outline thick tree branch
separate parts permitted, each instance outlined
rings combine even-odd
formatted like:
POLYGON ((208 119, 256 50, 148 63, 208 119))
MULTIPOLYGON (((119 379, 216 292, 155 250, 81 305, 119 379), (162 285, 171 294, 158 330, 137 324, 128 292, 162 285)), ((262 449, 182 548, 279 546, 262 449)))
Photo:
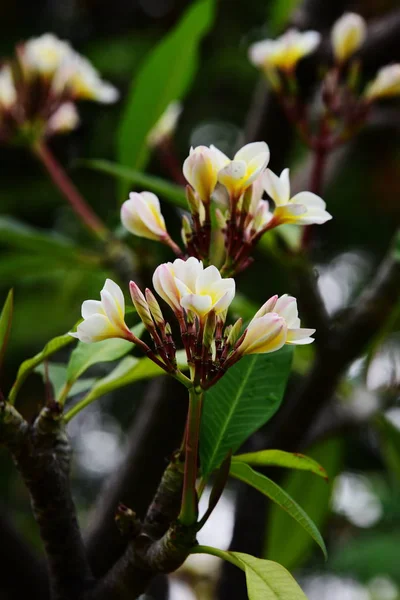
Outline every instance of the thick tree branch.
POLYGON ((0 418, 0 442, 8 447, 30 493, 34 515, 39 526, 47 557, 52 598, 56 600, 69 600, 81 597, 92 581, 69 487, 69 473, 70 451, 61 416, 57 411, 44 408, 32 426, 27 424, 15 409, 8 404, 2 403, 0 418))
POLYGON ((161 479, 168 460, 179 446, 184 428, 187 409, 186 390, 173 379, 164 377, 151 383, 140 407, 129 434, 129 445, 124 462, 115 474, 110 477, 103 490, 92 513, 86 537, 87 550, 91 566, 96 576, 104 576, 126 549, 126 542, 119 533, 114 522, 115 512, 120 502, 132 507, 139 516, 143 518, 161 479))

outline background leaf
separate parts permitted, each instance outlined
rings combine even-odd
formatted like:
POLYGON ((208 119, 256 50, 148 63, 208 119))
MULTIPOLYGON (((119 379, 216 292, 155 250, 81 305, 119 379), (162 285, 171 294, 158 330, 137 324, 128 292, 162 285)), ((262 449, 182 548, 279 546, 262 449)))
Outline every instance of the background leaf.
POLYGON ((227 551, 208 546, 197 546, 192 550, 192 554, 200 554, 205 553, 226 560, 245 572, 249 600, 307 600, 301 589, 290 573, 282 566, 274 562, 261 559, 255 557, 244 553, 227 551))
MULTIPOLYGON (((130 166, 138 170, 142 170, 148 160, 149 151, 146 139, 149 132, 171 102, 182 99, 188 90, 196 70, 198 62, 198 45, 211 26, 214 12, 214 0, 200 0, 192 5, 175 28, 159 43, 145 60, 134 81, 118 131, 118 161, 123 165, 130 166)), ((126 188, 122 185, 121 192, 126 188)))
POLYGON ((13 310, 13 290, 10 290, 8 294, 0 314, 0 366, 1 368, 2 361, 7 345, 11 329, 13 310))
POLYGON ((256 452, 243 454, 235 456, 231 459, 235 462, 242 462, 254 466, 274 466, 309 471, 325 479, 329 479, 325 470, 318 462, 313 459, 300 453, 292 453, 279 450, 263 450, 256 452))
POLYGON ((184 188, 183 187, 156 176, 146 174, 134 169, 105 160, 94 160, 78 161, 84 166, 102 172, 135 185, 159 195, 161 200, 165 200, 170 202, 174 205, 186 209, 188 209, 184 188))
POLYGON ((229 451, 235 452, 250 435, 264 424, 275 414, 281 403, 292 361, 293 348, 286 346, 277 352, 263 355, 245 356, 225 374, 221 380, 205 394, 204 408, 203 412, 200 439, 200 453, 202 472, 205 476, 218 467, 229 451))
MULTIPOLYGON (((129 385, 137 381, 162 375, 166 372, 147 357, 139 359, 135 357, 129 356, 123 359, 107 376, 98 380, 88 394, 75 405, 65 416, 65 420, 68 421, 84 408, 95 400, 104 395, 122 387, 129 385)), ((186 355, 185 350, 180 350, 176 355, 178 366, 181 370, 187 369, 186 355)))
MULTIPOLYGON (((43 376, 44 383, 46 380, 46 369, 50 381, 53 387, 55 400, 57 399, 65 385, 66 379, 67 365, 55 363, 48 363, 47 370, 44 364, 41 364, 33 370, 43 376)), ((71 397, 75 395, 86 391, 94 385, 97 379, 93 378, 85 378, 77 381, 68 392, 68 397, 71 397)))
POLYGON ((54 338, 46 344, 42 351, 37 354, 33 357, 24 361, 20 366, 16 378, 9 395, 9 402, 14 403, 19 390, 28 376, 37 366, 56 352, 67 345, 73 342, 74 338, 67 333, 67 334, 60 336, 54 338))
MULTIPOLYGON (((107 362, 119 359, 135 348, 133 343, 122 339, 107 339, 91 344, 87 344, 80 342, 71 354, 67 369, 67 377, 66 384, 70 385, 80 377, 87 369, 95 364, 102 362, 107 362)), ((139 323, 132 330, 135 336, 140 338, 144 331, 144 327, 143 323, 139 323)))
MULTIPOLYGON (((279 486, 275 482, 263 475, 255 471, 248 465, 244 463, 232 463, 230 471, 231 475, 253 487, 265 495, 277 504, 293 518, 298 524, 302 526, 320 547, 324 554, 327 559, 327 553, 324 541, 316 526, 312 520, 302 508, 279 486)), ((290 543, 290 535, 285 540, 286 543, 290 543)))
MULTIPOLYGON (((330 512, 330 501, 335 477, 340 472, 343 460, 344 441, 339 438, 330 438, 309 449, 307 453, 316 460, 324 465, 329 477, 329 483, 303 472, 294 472, 287 475, 282 481, 282 485, 286 492, 299 503, 321 531, 330 512)), ((312 540, 302 527, 293 521, 291 517, 274 504, 268 507, 269 514, 264 557, 278 562, 290 570, 299 567, 306 562, 314 548, 312 540), (286 542, 290 538, 290 544, 286 542)))
POLYGON ((379 416, 376 420, 376 426, 378 430, 381 450, 388 469, 392 472, 398 481, 400 481, 400 430, 389 420, 383 416, 379 416))

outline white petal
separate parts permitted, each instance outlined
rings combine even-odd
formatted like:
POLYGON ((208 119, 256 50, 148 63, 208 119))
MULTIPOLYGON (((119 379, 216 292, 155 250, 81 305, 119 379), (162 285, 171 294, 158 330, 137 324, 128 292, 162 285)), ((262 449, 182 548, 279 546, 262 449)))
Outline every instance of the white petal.
POLYGON ((205 316, 210 310, 212 306, 212 301, 210 296, 204 295, 189 294, 182 297, 181 300, 181 306, 187 310, 191 310, 197 314, 201 317, 205 316))
POLYGON ((86 319, 95 314, 105 314, 102 305, 101 301, 93 300, 87 300, 82 303, 81 313, 82 317, 82 318, 86 319))
POLYGON ((175 284, 177 288, 179 295, 180 299, 184 296, 192 294, 194 290, 190 289, 185 283, 176 277, 175 278, 175 284))
POLYGON ((83 322, 78 325, 76 335, 73 337, 77 337, 81 342, 88 343, 99 341, 111 337, 118 337, 118 333, 112 326, 106 316, 97 314, 91 316, 83 322))
POLYGON ((160 212, 161 208, 160 207, 160 202, 158 198, 154 193, 148 191, 144 191, 140 193, 140 194, 145 201, 155 207, 158 212, 160 212))
POLYGON ((125 310, 125 302, 123 293, 120 287, 111 279, 107 278, 104 286, 103 290, 107 291, 114 299, 114 300, 119 306, 123 314, 125 310))
POLYGON ((115 300, 113 296, 107 290, 103 289, 101 292, 101 300, 103 308, 107 317, 110 321, 114 327, 124 329, 125 327, 124 319, 124 315, 121 311, 119 304, 115 300))
POLYGON ((298 343, 306 343, 301 341, 305 339, 310 339, 310 335, 311 337, 316 331, 315 329, 301 328, 293 329, 289 328, 288 331, 287 342, 298 343))
POLYGON ((234 297, 235 293, 235 289, 229 288, 227 290, 214 305, 213 308, 217 314, 227 310, 231 303, 234 297))
POLYGON ((197 278, 196 282, 196 286, 194 291, 199 294, 203 293, 207 294, 210 287, 215 283, 221 281, 221 276, 219 271, 214 265, 210 265, 205 269, 202 272, 197 278))
POLYGON ((273 200, 277 206, 283 206, 289 201, 290 195, 289 169, 284 169, 279 177, 269 169, 267 169, 263 176, 264 189, 273 200))
POLYGON ((214 145, 210 145, 210 150, 212 151, 217 169, 220 170, 230 162, 230 160, 227 155, 226 155, 216 147, 214 145))
POLYGON ((310 30, 312 31, 307 31, 302 34, 301 45, 304 50, 305 54, 311 53, 320 43, 321 39, 321 35, 319 32, 310 30))
MULTIPOLYGON (((311 209, 304 214, 305 215, 301 215, 296 219, 296 223, 301 224, 307 225, 316 224, 322 224, 332 219, 332 215, 326 211, 317 209, 311 209)), ((297 205, 300 206, 305 206, 303 205, 297 205)))
POLYGON ((173 271, 172 263, 166 263, 158 266, 153 275, 153 285, 156 291, 163 300, 174 310, 180 310, 179 293, 176 286, 173 271))
POLYGON ((265 302, 263 306, 259 309, 255 315, 254 314, 253 320, 265 315, 266 314, 274 311, 275 306, 278 299, 278 295, 275 295, 265 302))
POLYGON ((290 328, 293 322, 298 316, 297 302, 295 298, 284 293, 277 301, 274 308, 274 312, 275 312, 284 318, 290 328))
POLYGON ((269 159, 270 152, 268 145, 264 142, 254 142, 246 145, 241 148, 234 156, 234 160, 239 160, 248 163, 258 156, 261 155, 267 155, 269 159))
POLYGON ((245 161, 238 161, 234 160, 236 161, 232 161, 222 169, 218 172, 218 179, 221 183, 225 184, 226 181, 233 180, 240 180, 245 176, 247 168, 245 161))
POLYGON ((290 202, 294 204, 303 204, 309 208, 313 207, 323 209, 325 210, 326 204, 322 198, 315 194, 307 191, 302 192, 298 193, 290 199, 290 202))
POLYGON ((203 263, 195 257, 189 257, 186 261, 181 259, 176 259, 172 265, 175 276, 179 279, 194 293, 196 289, 196 283, 197 279, 203 270, 203 263))

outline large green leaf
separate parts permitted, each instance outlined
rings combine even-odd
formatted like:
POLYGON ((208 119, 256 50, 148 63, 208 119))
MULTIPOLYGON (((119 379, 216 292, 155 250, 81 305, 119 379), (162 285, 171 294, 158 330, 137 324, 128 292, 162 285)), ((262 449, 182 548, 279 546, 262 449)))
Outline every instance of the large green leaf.
MULTIPOLYGON (((307 514, 311 517, 318 529, 322 530, 330 511, 330 504, 334 479, 340 471, 343 459, 343 440, 339 438, 331 438, 318 444, 307 451, 315 460, 323 464, 329 476, 328 482, 299 471, 288 474, 282 481, 282 486, 292 498, 301 505, 307 514)), ((302 566, 309 557, 315 547, 308 533, 278 506, 274 504, 269 507, 268 528, 266 532, 266 536, 264 556, 281 564, 291 571, 302 566)))
POLYGON ((22 385, 30 373, 41 363, 63 347, 73 342, 74 338, 68 334, 65 334, 54 338, 45 345, 44 349, 33 357, 24 361, 19 368, 16 379, 9 394, 9 402, 14 403, 17 395, 22 385))
POLYGON ((289 572, 282 566, 274 562, 267 560, 263 560, 247 554, 238 552, 225 551, 215 548, 207 546, 198 546, 193 549, 191 553, 198 554, 204 553, 216 556, 233 564, 245 572, 249 600, 307 600, 302 590, 289 572))
MULTIPOLYGON (((146 58, 134 80, 120 125, 118 133, 118 160, 121 164, 142 170, 147 160, 149 152, 147 142, 148 133, 163 113, 171 101, 182 99, 188 90, 197 68, 198 60, 198 48, 201 40, 211 26, 214 13, 214 0, 198 0, 187 11, 179 23, 151 52, 146 58)), ((127 188, 121 186, 121 193, 127 188)))
POLYGON ((226 373, 220 381, 206 393, 203 412, 200 439, 200 452, 202 473, 206 476, 218 467, 229 451, 235 452, 250 435, 268 421, 275 413, 279 407, 282 400, 292 360, 293 351, 291 347, 286 346, 277 352, 263 355, 253 355, 244 357, 226 373))
MULTIPOLYGON (((95 364, 102 362, 107 362, 119 359, 127 354, 134 348, 133 344, 129 341, 121 339, 116 339, 112 338, 90 344, 79 342, 77 346, 71 354, 67 369, 67 374, 66 385, 71 386, 87 369, 95 364)), ((143 334, 144 328, 143 323, 139 323, 132 330, 135 336, 139 337, 143 334)))
POLYGON ((134 185, 159 195, 162 200, 166 200, 177 206, 188 209, 184 188, 180 186, 156 176, 145 174, 137 170, 105 160, 97 159, 99 160, 88 160, 78 162, 92 169, 105 173, 134 185))
POLYGON ((10 290, 8 294, 0 314, 0 367, 1 367, 2 362, 7 345, 11 329, 12 318, 13 312, 13 290, 10 290))
MULTIPOLYGON (((71 420, 75 415, 92 402, 105 394, 143 379, 147 379, 165 374, 165 371, 148 358, 146 357, 140 359, 130 356, 123 359, 112 372, 103 378, 97 381, 88 394, 67 412, 65 416, 65 422, 71 420)), ((178 351, 176 355, 178 366, 182 371, 187 367, 186 356, 185 351, 178 351)))
POLYGON ((279 450, 263 450, 256 452, 243 454, 235 456, 231 459, 235 462, 243 462, 253 466, 274 466, 309 471, 327 480, 328 478, 326 471, 320 464, 313 459, 300 453, 291 453, 279 450))
MULTIPOLYGON (((279 486, 275 482, 263 475, 255 471, 248 465, 244 463, 232 463, 230 471, 231 475, 253 487, 269 498, 278 505, 292 517, 295 521, 301 525, 320 547, 324 554, 327 559, 327 554, 325 544, 315 524, 303 509, 279 486)), ((290 535, 286 540, 287 543, 290 539, 290 535)))
POLYGON ((49 255, 52 257, 75 259, 81 256, 82 252, 69 240, 57 234, 54 234, 28 226, 10 217, 2 216, 0 219, 0 245, 17 248, 18 250, 22 250, 43 255, 49 255))

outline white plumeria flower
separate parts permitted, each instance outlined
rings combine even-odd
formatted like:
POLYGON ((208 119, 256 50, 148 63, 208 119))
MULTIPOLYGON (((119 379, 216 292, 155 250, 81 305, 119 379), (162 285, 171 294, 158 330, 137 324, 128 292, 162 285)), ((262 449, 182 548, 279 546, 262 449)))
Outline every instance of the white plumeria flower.
POLYGON ((57 109, 49 119, 47 123, 47 133, 51 134, 54 133, 66 133, 71 131, 79 125, 79 116, 75 105, 71 102, 65 102, 57 109))
POLYGON ((258 177, 264 170, 269 162, 270 154, 268 145, 264 142, 253 142, 242 147, 235 155, 232 161, 222 152, 213 146, 211 148, 220 166, 218 173, 218 182, 225 186, 231 196, 238 200, 240 196, 258 177))
POLYGON ((290 190, 289 169, 285 168, 279 177, 268 168, 263 176, 264 189, 275 203, 275 209, 273 214, 274 224, 293 223, 306 225, 313 224, 321 224, 333 218, 325 209, 326 205, 322 198, 311 192, 303 191, 290 198, 290 190))
POLYGON ((222 279, 218 269, 212 265, 204 269, 203 263, 194 257, 191 257, 185 261, 177 258, 174 262, 160 265, 156 270, 153 277, 153 284, 156 291, 171 307, 174 311, 181 314, 183 309, 194 312, 202 321, 212 309, 218 316, 227 310, 235 295, 235 283, 232 278, 222 279))
POLYGON ((261 318, 268 314, 273 313, 284 319, 287 327, 287 337, 285 343, 289 344, 300 345, 308 344, 314 341, 311 337, 315 332, 315 329, 301 328, 296 299, 288 294, 285 294, 280 297, 276 295, 270 298, 259 310, 254 317, 254 320, 261 318))
POLYGON ((287 337, 287 327, 285 319, 274 313, 270 313, 260 317, 252 319, 246 330, 244 338, 237 349, 237 351, 240 355, 253 354, 261 354, 273 352, 282 348, 286 341, 287 337))
POLYGON ((249 49, 249 60, 256 66, 266 70, 271 69, 279 69, 289 72, 293 70, 300 59, 314 51, 319 44, 322 36, 316 31, 309 31, 301 32, 296 29, 291 29, 275 40, 269 40, 269 39, 254 43, 249 49))
POLYGON ((251 233, 256 233, 263 230, 270 222, 274 216, 269 209, 269 202, 264 200, 260 200, 252 222, 250 223, 248 227, 251 233))
POLYGON ((24 66, 28 73, 36 74, 37 73, 47 76, 53 75, 60 67, 64 62, 72 57, 74 52, 71 46, 66 42, 59 39, 51 33, 45 33, 39 37, 28 40, 23 46, 22 58, 24 66))
POLYGON ((149 239, 156 240, 164 240, 168 235, 166 229, 165 221, 161 213, 159 200, 157 196, 150 192, 145 191, 140 193, 135 192, 129 193, 129 199, 122 204, 121 211, 121 219, 122 223, 126 229, 135 235, 149 239))
POLYGON ((71 336, 76 338, 85 343, 90 343, 99 341, 110 338, 121 338, 131 340, 131 333, 124 320, 125 310, 125 303, 123 294, 121 289, 114 281, 107 279, 103 288, 100 294, 101 300, 87 300, 82 303, 82 316, 84 321, 78 325, 76 333, 70 333, 71 336))
POLYGON ((183 108, 181 102, 175 101, 169 104, 167 108, 153 127, 147 137, 148 146, 155 147, 161 144, 164 140, 172 135, 176 128, 178 120, 182 112, 183 108))
POLYGON ((255 180, 252 185, 251 200, 249 208, 249 214, 254 217, 258 209, 264 192, 263 177, 263 173, 261 173, 255 180))
POLYGON ((349 12, 344 14, 337 20, 333 26, 331 34, 331 39, 335 58, 340 62, 344 62, 360 48, 366 37, 367 29, 365 20, 358 14, 349 12))
POLYGON ((365 96, 368 100, 374 100, 378 98, 400 95, 400 63, 396 63, 382 67, 378 72, 376 78, 366 87, 365 96))
POLYGON ((57 85, 59 87, 63 85, 68 88, 76 99, 84 99, 97 101, 106 104, 115 102, 119 97, 119 93, 117 89, 109 83, 102 80, 99 73, 87 59, 75 52, 64 64, 59 76, 60 80, 57 85))
POLYGON ((202 202, 209 203, 211 195, 213 193, 218 181, 218 172, 229 160, 224 154, 222 159, 218 150, 204 146, 198 146, 194 148, 191 146, 189 155, 185 160, 183 166, 183 173, 185 178, 198 195, 202 202))
POLYGON ((13 78, 12 71, 10 65, 4 65, 0 70, 0 108, 7 109, 11 108, 15 103, 17 99, 17 95, 13 78))

